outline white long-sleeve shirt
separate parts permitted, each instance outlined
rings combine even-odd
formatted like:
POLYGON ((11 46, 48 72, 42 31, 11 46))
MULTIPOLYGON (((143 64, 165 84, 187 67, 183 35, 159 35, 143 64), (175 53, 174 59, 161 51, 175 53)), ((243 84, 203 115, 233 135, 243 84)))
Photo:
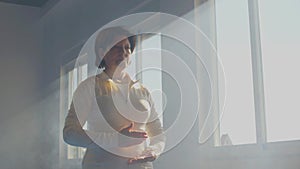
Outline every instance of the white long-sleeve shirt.
MULTIPOLYGON (((105 168, 123 168, 127 163, 128 158, 136 157, 144 151, 150 149, 154 151, 157 156, 164 150, 165 138, 159 118, 155 110, 149 91, 138 82, 133 82, 130 78, 128 88, 128 94, 124 96, 125 88, 120 88, 106 73, 102 72, 96 76, 90 77, 80 84, 74 93, 72 102, 67 116, 65 122, 63 133, 64 139, 67 143, 75 146, 86 147, 87 149, 83 162, 83 168, 102 168, 98 166, 105 168), (145 142, 138 145, 123 147, 118 146, 120 137, 125 137, 118 132, 123 128, 130 125, 134 121, 134 130, 139 130, 146 131, 150 139, 150 143, 148 146, 145 142), (87 122, 87 131, 81 127, 87 122)), ((139 164, 142 169, 144 164, 139 164)))

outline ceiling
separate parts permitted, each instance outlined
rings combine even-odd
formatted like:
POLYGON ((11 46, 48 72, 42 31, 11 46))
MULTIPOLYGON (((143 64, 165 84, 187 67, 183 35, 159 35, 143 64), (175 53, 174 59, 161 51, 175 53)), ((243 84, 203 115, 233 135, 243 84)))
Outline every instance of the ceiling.
POLYGON ((16 4, 30 6, 37 7, 41 7, 49 0, 0 0, 0 2, 3 2, 16 4))

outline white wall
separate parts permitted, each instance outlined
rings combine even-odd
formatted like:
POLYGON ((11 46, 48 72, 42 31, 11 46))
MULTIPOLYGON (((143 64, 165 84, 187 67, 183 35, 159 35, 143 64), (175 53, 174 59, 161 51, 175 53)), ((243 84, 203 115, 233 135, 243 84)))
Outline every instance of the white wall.
POLYGON ((42 67, 41 62, 41 26, 37 21, 39 14, 39 8, 29 7, 4 3, 0 3, 0 20, 1 24, 0 29, 0 56, 1 60, 0 65, 1 78, 0 89, 0 111, 1 115, 0 122, 0 160, 1 168, 5 169, 14 168, 38 168, 39 150, 40 140, 39 138, 40 126, 42 118, 38 112, 34 110, 34 104, 38 97, 39 93, 41 76, 40 72, 42 67))

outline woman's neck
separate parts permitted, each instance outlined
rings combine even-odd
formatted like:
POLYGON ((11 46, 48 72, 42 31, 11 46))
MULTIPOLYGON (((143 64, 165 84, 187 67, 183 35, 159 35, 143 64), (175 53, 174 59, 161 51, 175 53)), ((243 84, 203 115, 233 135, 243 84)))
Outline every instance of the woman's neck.
POLYGON ((121 82, 125 82, 127 81, 126 78, 126 73, 123 71, 117 71, 109 69, 104 69, 104 72, 113 80, 121 82))

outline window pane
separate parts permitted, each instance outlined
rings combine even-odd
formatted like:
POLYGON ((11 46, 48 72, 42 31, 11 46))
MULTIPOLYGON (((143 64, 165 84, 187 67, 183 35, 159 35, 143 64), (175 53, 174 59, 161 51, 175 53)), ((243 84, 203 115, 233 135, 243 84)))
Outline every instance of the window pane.
MULTIPOLYGON (((69 72, 68 73, 68 103, 69 107, 71 103, 73 94, 76 89, 80 83, 82 81, 86 79, 87 78, 88 70, 87 64, 83 64, 85 65, 80 66, 77 68, 75 68, 69 72)), ((77 147, 69 145, 67 147, 67 159, 82 159, 84 155, 85 151, 85 148, 77 147)), ((86 129, 86 127, 87 123, 82 127, 85 129, 86 129)), ((66 109, 68 109, 67 107, 66 109)))
POLYGON ((141 60, 142 66, 141 64, 142 81, 144 85, 148 88, 154 101, 155 101, 155 106, 156 110, 160 115, 163 111, 163 103, 164 95, 162 92, 162 82, 161 61, 161 35, 157 34, 150 37, 142 42, 141 60))
POLYGON ((299 97, 300 93, 300 80, 299 76, 300 68, 299 64, 300 62, 300 31, 300 19, 299 21, 300 12, 299 8, 300 4, 299 0, 274 1, 270 0, 260 0, 259 3, 260 11, 262 50, 263 62, 266 108, 267 134, 267 141, 271 142, 276 141, 291 140, 300 139, 300 125, 299 121, 300 117, 299 97))
MULTIPOLYGON (((220 145, 227 145, 234 144, 232 145, 255 143, 256 141, 255 114, 254 106, 253 89, 250 46, 250 42, 248 8, 247 0, 216 0, 216 17, 217 39, 217 44, 218 52, 224 67, 225 77, 227 86, 226 87, 226 97, 224 110, 220 125, 220 145)), ((219 90, 224 90, 221 85, 219 90)), ((223 105, 220 105, 220 111, 223 105)), ((224 101, 220 101, 222 104, 224 101)))

